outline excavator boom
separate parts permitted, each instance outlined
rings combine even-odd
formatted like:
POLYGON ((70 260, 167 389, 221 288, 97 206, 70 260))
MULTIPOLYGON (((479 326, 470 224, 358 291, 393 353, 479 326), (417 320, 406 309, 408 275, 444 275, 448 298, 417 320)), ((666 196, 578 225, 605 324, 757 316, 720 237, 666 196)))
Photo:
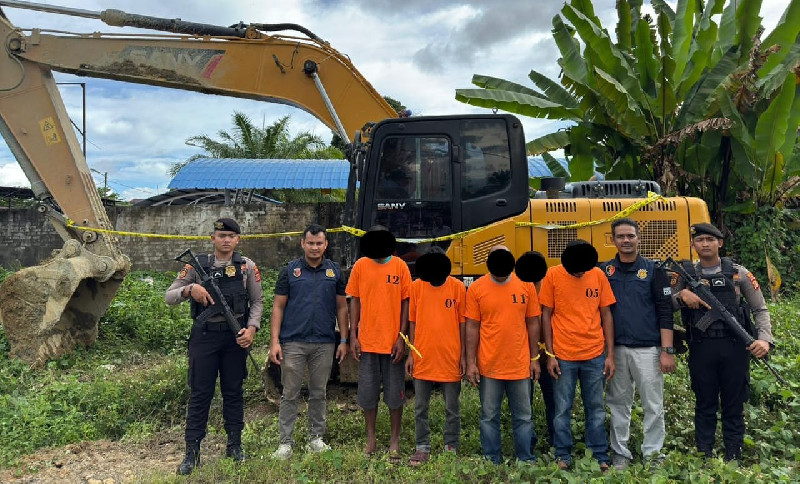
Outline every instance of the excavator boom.
POLYGON ((70 351, 77 344, 90 344, 97 337, 97 324, 131 265, 129 259, 118 251, 116 240, 98 231, 73 231, 66 222, 69 218, 82 226, 103 229, 112 228, 95 186, 51 71, 287 104, 309 112, 348 141, 369 122, 397 116, 395 112, 356 69, 348 58, 302 27, 291 24, 239 24, 227 27, 131 14, 117 10, 91 11, 8 0, 1 0, 0 5, 99 19, 112 26, 128 26, 171 32, 167 34, 135 34, 69 33, 16 28, 0 10, 0 37, 5 44, 0 54, 0 132, 22 167, 41 206, 67 244, 55 257, 39 266, 23 269, 7 279, 0 290, 0 316, 15 355, 37 365, 70 351), (304 36, 272 35, 265 33, 277 29, 298 29, 304 36))

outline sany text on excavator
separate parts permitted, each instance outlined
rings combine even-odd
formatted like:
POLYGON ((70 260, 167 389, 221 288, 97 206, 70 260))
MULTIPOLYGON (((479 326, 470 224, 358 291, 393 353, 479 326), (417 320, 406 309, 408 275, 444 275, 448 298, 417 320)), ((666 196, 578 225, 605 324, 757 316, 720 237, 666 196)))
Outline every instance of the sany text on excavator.
MULTIPOLYGON (((0 287, 0 315, 14 355, 36 365, 70 351, 77 344, 89 345, 96 339, 98 323, 132 264, 118 249, 115 237, 99 232, 74 230, 65 222, 69 219, 84 227, 111 228, 52 75, 52 71, 287 104, 308 111, 349 142, 348 158, 351 167, 343 223, 365 229, 375 224, 385 225, 399 238, 398 253, 412 268, 417 254, 430 244, 416 242, 438 236, 453 263, 453 275, 468 279, 486 272, 485 260, 492 245, 503 243, 519 254, 529 250, 540 250, 553 265, 568 242, 578 237, 591 241, 604 258, 613 256, 608 224, 552 230, 529 226, 533 221, 558 226, 602 220, 628 207, 658 185, 643 181, 573 184, 571 192, 553 190, 549 199, 529 199, 527 158, 522 123, 511 114, 399 117, 345 56, 305 28, 292 24, 238 24, 226 27, 105 10, 98 12, 11 0, 0 0, 0 5, 99 19, 111 26, 140 28, 164 32, 156 34, 77 34, 14 27, 0 10, 0 37, 5 45, 0 57, 0 131, 27 176, 43 210, 66 242, 58 254, 43 264, 16 272, 0 287), (445 236, 474 229, 468 235, 449 238, 445 236)), ((666 198, 650 204, 632 216, 641 223, 643 255, 656 258, 689 258, 690 250, 689 224, 709 220, 706 205, 701 199, 666 198)))

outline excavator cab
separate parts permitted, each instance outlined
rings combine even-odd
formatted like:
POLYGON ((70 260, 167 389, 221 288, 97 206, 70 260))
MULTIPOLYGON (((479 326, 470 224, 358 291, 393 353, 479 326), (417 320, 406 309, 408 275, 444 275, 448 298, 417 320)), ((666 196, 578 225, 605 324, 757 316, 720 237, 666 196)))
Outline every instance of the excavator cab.
POLYGON ((422 243, 415 241, 441 237, 483 226, 524 212, 529 204, 527 162, 522 125, 514 115, 497 115, 467 115, 387 119, 375 125, 371 133, 370 147, 363 170, 357 213, 357 225, 365 230, 374 225, 386 226, 398 239, 397 255, 406 261, 414 275, 414 262, 432 243, 447 250, 452 241, 446 240, 422 243))

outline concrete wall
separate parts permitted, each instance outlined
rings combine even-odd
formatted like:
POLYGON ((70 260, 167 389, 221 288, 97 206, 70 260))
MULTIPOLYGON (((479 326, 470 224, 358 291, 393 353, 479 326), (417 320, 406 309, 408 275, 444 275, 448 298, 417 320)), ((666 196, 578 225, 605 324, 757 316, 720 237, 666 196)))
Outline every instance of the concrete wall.
MULTIPOLYGON (((317 223, 328 228, 339 226, 343 204, 337 203, 320 204, 264 205, 242 205, 226 207, 217 205, 195 206, 115 207, 107 209, 116 229, 126 232, 209 236, 213 221, 221 217, 232 217, 240 223, 244 234, 283 232, 301 230, 310 223, 317 223)), ((9 268, 17 268, 36 264, 51 254, 52 250, 61 248, 63 242, 44 216, 34 209, 0 210, 0 265, 9 268)), ((211 243, 207 240, 161 239, 122 236, 118 238, 121 251, 131 258, 134 270, 176 271, 180 265, 172 259, 189 247, 196 253, 210 252, 211 243)), ((243 239, 239 247, 243 254, 253 259, 261 268, 277 268, 289 260, 302 254, 298 237, 243 239)), ((330 234, 329 257, 339 259, 338 237, 330 234)))

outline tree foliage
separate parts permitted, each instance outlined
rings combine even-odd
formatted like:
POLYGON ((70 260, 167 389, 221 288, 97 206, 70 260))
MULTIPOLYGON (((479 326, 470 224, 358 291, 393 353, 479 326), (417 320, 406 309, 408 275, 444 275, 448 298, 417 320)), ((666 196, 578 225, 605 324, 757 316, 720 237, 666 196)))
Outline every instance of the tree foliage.
POLYGON ((667 191, 705 197, 717 221, 721 222, 723 210, 752 211, 759 205, 775 205, 798 192, 796 176, 800 174, 800 153, 797 149, 797 129, 800 122, 800 42, 800 0, 792 0, 775 29, 763 38, 760 13, 762 0, 678 0, 674 11, 664 0, 652 0, 655 15, 643 14, 641 0, 617 0, 618 21, 613 36, 601 23, 590 0, 570 0, 552 20, 552 35, 561 54, 559 83, 532 69, 529 75, 535 89, 485 75, 475 75, 472 82, 480 88, 457 90, 456 98, 465 103, 504 110, 528 116, 569 121, 572 127, 528 142, 531 155, 564 148, 574 181, 591 175, 593 166, 611 179, 647 177, 658 180, 667 191))
POLYGON ((310 132, 302 132, 293 136, 289 130, 290 116, 284 116, 270 125, 256 126, 249 117, 239 111, 232 115, 233 127, 231 131, 222 130, 218 132, 218 140, 204 134, 191 137, 185 141, 189 145, 202 149, 203 153, 195 154, 185 161, 173 164, 169 171, 170 176, 175 176, 182 168, 196 159, 206 158, 283 159, 343 159, 343 154, 339 149, 325 144, 321 137, 310 132))

